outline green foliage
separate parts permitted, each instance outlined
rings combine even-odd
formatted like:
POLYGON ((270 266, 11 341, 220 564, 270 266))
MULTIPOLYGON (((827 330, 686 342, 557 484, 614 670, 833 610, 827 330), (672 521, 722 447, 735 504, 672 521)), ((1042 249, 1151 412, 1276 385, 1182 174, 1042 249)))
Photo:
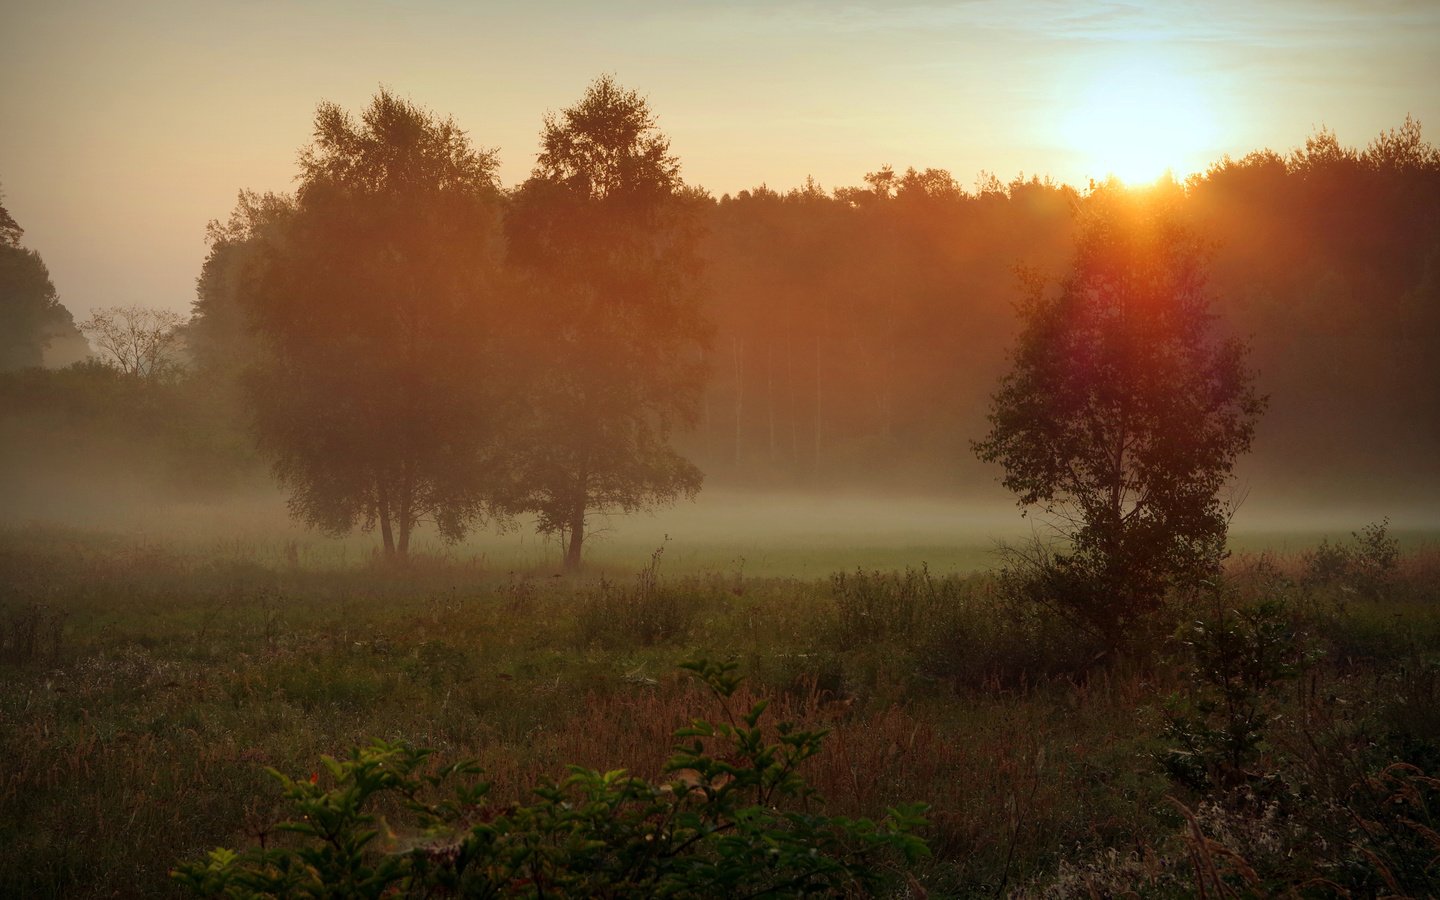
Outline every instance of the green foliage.
POLYGON ((1349 726, 1321 719, 1302 732, 1306 740, 1276 749, 1275 774, 1269 782, 1238 793, 1215 792, 1192 811, 1177 802, 1186 826, 1164 866, 1188 889, 1178 895, 1245 896, 1309 896, 1323 889, 1323 896, 1434 896, 1440 882, 1436 875, 1440 852, 1440 781, 1422 768, 1393 755, 1398 748, 1349 731, 1349 726))
POLYGON ((1394 762, 1345 772, 1342 790, 1316 792, 1312 784, 1293 789, 1282 781, 1275 784, 1276 799, 1241 805, 1204 799, 1193 808, 1171 799, 1181 818, 1181 830, 1157 846, 1126 854, 1112 848, 1083 863, 1067 861, 1045 891, 1020 895, 1055 899, 1128 896, 1172 898, 1211 897, 1431 897, 1440 886, 1440 829, 1440 781, 1410 763, 1394 762))
MULTIPOLYGON (((1266 735, 1238 790, 1194 795, 1166 777, 1152 759, 1164 739, 1163 697, 1189 688, 1187 665, 1083 666, 1097 651, 1074 627, 1032 605, 1011 604, 992 577, 889 572, 846 573, 846 590, 865 591, 878 615, 914 603, 906 625, 868 639, 858 626, 843 643, 835 582, 719 575, 666 579, 690 627, 646 645, 616 630, 577 646, 576 611, 593 584, 506 570, 511 559, 421 558, 402 570, 372 565, 366 552, 319 541, 221 540, 186 520, 187 536, 165 543, 71 530, 25 528, 0 534, 0 591, 21 613, 32 603, 65 617, 60 654, 1 668, 0 743, 7 779, 0 806, 0 896, 164 896, 175 859, 200 862, 212 846, 296 848, 299 835, 275 832, 273 822, 296 817, 262 766, 336 785, 315 759, 354 744, 356 734, 399 736, 438 751, 421 768, 467 756, 480 760, 494 811, 535 803, 529 788, 573 762, 601 773, 620 767, 661 782, 674 730, 711 705, 697 689, 671 673, 674 660, 696 655, 740 659, 749 678, 727 702, 741 714, 761 695, 771 701, 761 725, 774 745, 773 721, 831 733, 798 770, 826 801, 784 800, 778 808, 882 820, 887 808, 913 798, 931 804, 923 834, 934 855, 911 871, 928 896, 992 896, 1033 886, 1045 896, 1088 897, 1086 877, 1101 895, 1195 896, 1194 869, 1166 793, 1183 798, 1203 830, 1276 885, 1344 859, 1345 884, 1361 896, 1384 880, 1353 844, 1378 852, 1391 870, 1415 871, 1430 859, 1422 844, 1367 836, 1350 811, 1420 840, 1397 816, 1429 821, 1359 784, 1397 760, 1435 774, 1440 683, 1431 669, 1440 641, 1436 554, 1407 556, 1387 603, 1349 603, 1346 615, 1328 615, 1343 595, 1299 587, 1297 558, 1226 568, 1226 612, 1281 598, 1294 628, 1328 650, 1323 663, 1270 689, 1266 735), (1365 652, 1345 657, 1332 649, 1365 635, 1365 652), (1162 863, 1177 889, 1142 879, 1162 863)), ((366 850, 403 853, 430 840, 398 795, 381 793, 366 808, 390 825, 366 850)), ((1170 607, 1212 622, 1194 595, 1178 594, 1170 607)), ((427 803, 454 797, 445 786, 421 793, 427 803)), ((666 564, 691 571, 708 563, 667 557, 666 564)), ((725 745, 707 744, 726 763, 725 745)))
POLYGON ((926 566, 917 569, 908 567, 902 572, 885 573, 858 569, 853 572, 836 572, 830 579, 838 617, 837 639, 842 648, 890 638, 902 641, 920 639, 944 618, 948 608, 960 600, 950 589, 951 581, 934 579, 926 566))
POLYGON ((1217 594, 1210 617, 1189 624, 1184 640, 1189 666, 1189 690, 1170 697, 1165 714, 1164 737, 1174 745, 1160 759, 1170 776, 1198 791, 1229 790, 1255 781, 1268 774, 1252 770, 1263 752, 1266 733, 1278 706, 1275 689, 1315 661, 1281 601, 1267 601, 1245 608, 1230 608, 1228 599, 1217 594))
POLYGON ((0 491, 5 490, 13 519, 52 517, 59 508, 74 510, 102 504, 124 509, 132 503, 230 489, 264 476, 255 458, 252 442, 243 432, 233 407, 214 403, 204 384, 193 378, 151 381, 125 375, 116 367, 92 359, 60 369, 35 369, 0 373, 0 491))
POLYGON ((936 576, 924 565, 899 572, 857 571, 832 574, 830 581, 837 617, 829 643, 842 650, 885 647, 887 659, 898 662, 902 653, 912 656, 914 674, 923 679, 939 679, 976 687, 994 683, 1017 684, 1035 678, 1080 672, 1097 655, 1097 645, 1036 605, 1019 601, 1005 580, 936 576))
MULTIPOLYGON (((1087 864, 1067 861, 1046 897, 1139 894, 1145 896, 1433 896, 1440 883, 1440 780, 1431 775, 1437 761, 1435 668, 1415 659, 1391 669, 1368 703, 1356 707, 1336 694, 1346 681, 1322 670, 1306 629, 1316 622, 1313 602, 1302 608, 1271 599, 1236 608, 1230 595, 1217 592, 1211 615, 1187 629, 1188 691, 1170 697, 1162 735, 1172 746, 1160 759, 1170 776, 1197 794, 1190 806, 1170 798, 1182 818, 1180 831, 1141 854, 1122 855, 1113 850, 1087 864), (1306 672, 1306 691, 1281 691, 1282 685, 1306 672)), ((1342 617, 1324 619, 1320 627, 1340 630, 1352 624, 1342 617)), ((1276 585, 1276 574, 1263 564, 1254 575, 1276 585)), ((1382 559, 1387 542, 1373 542, 1382 559)))
POLYGON ((486 802, 490 787, 472 762, 434 769, 430 751, 383 740, 353 751, 347 760, 323 759, 332 786, 321 785, 320 775, 295 780, 271 769, 297 816, 278 825, 276 831, 297 837, 293 845, 245 850, 214 849, 203 861, 179 865, 174 879, 197 895, 233 897, 330 896, 357 897, 457 895, 472 897, 690 897, 834 894, 882 883, 885 863, 898 856, 912 863, 929 852, 914 830, 923 824, 923 805, 895 807, 881 823, 781 809, 816 801, 797 768, 820 751, 825 731, 798 729, 787 723, 764 728, 765 701, 736 718, 729 706, 741 681, 734 664, 701 660, 681 665, 710 687, 725 713, 724 722, 697 721, 677 731, 668 784, 654 784, 620 770, 602 772, 571 765, 567 778, 535 788, 533 801, 500 808, 486 802), (412 818, 413 832, 402 836, 376 808, 383 804, 412 818))

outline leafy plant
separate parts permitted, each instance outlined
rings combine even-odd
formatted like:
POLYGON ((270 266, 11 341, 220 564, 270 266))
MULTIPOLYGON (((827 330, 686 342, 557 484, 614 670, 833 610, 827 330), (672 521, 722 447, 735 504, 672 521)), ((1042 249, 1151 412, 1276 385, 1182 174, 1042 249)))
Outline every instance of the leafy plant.
POLYGON ((602 772, 573 766, 565 780, 536 787, 533 802, 497 808, 486 801, 489 788, 472 762, 432 768, 430 750, 380 740, 354 750, 346 761, 324 758, 331 785, 322 785, 318 774, 297 780, 271 770, 297 814, 276 829, 298 838, 297 845, 213 851, 203 860, 180 865, 172 874, 195 894, 244 898, 300 895, 357 897, 420 896, 443 893, 474 897, 686 897, 833 894, 881 883, 886 858, 914 860, 929 852, 914 830, 923 823, 923 804, 896 808, 882 821, 831 817, 802 810, 816 799, 799 773, 800 765, 820 751, 825 731, 797 729, 788 723, 763 728, 764 701, 737 717, 728 706, 740 682, 735 664, 701 660, 682 665, 711 688, 724 712, 724 722, 698 720, 676 732, 675 754, 666 766, 670 781, 658 785, 620 770, 602 772), (413 822, 403 835, 378 810, 382 807, 407 815, 413 822))
POLYGON ((1287 617, 1285 604, 1274 600, 1234 610, 1218 597, 1213 617, 1191 623, 1185 643, 1190 660, 1190 688, 1186 696, 1171 695, 1165 714, 1164 736, 1174 743, 1160 758, 1169 776, 1199 791, 1234 788, 1257 780, 1261 776, 1251 768, 1261 755, 1266 729, 1276 712, 1275 686, 1297 675, 1315 659, 1287 617))
POLYGON ((1367 599, 1376 599, 1388 595, 1398 568, 1400 555, 1398 541, 1388 533, 1389 517, 1377 523, 1370 523, 1357 532, 1352 532, 1351 545, 1332 544, 1326 539, 1313 551, 1305 555, 1306 583, 1312 586, 1338 585, 1367 599))

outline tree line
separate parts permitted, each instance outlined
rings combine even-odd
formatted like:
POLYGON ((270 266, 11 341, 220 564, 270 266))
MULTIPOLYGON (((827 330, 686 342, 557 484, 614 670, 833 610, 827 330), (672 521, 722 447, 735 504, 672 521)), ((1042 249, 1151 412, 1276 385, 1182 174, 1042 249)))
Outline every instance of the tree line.
MULTIPOLYGON (((192 319, 174 332, 186 371, 158 370, 191 394, 187 438, 232 465, 252 439, 230 421, 242 409, 300 518, 331 531, 376 527, 388 552, 403 556, 417 523, 430 520, 451 537, 476 524, 531 515, 578 566, 591 513, 647 507, 698 491, 702 472, 726 483, 770 486, 855 484, 962 491, 993 476, 971 453, 1018 329, 1014 305, 1036 279, 1058 283, 1073 264, 1081 222, 1117 184, 1077 189, 1035 177, 961 185, 948 171, 880 168, 855 187, 756 188, 717 198, 682 181, 679 164, 643 97, 601 77, 576 105, 545 118, 535 170, 518 188, 501 187, 494 153, 477 148, 456 124, 383 91, 358 118, 323 103, 294 195, 243 193, 228 219, 211 223, 192 319)), ((1253 466, 1272 483, 1297 488, 1375 476, 1374 453, 1383 452, 1396 482, 1440 475, 1440 392, 1433 361, 1440 346, 1440 155, 1410 119, 1357 151, 1323 130, 1288 155, 1266 150, 1219 162, 1202 175, 1149 189, 1199 237, 1223 330, 1251 340, 1250 361, 1272 403, 1253 466)), ((33 379, 4 383, 14 414, 43 405, 33 379)))
MULTIPOLYGON (((709 204, 707 248, 716 336, 701 428, 682 440, 713 477, 762 484, 870 483, 876 486, 960 490, 992 478, 967 450, 968 441, 986 429, 986 400, 1007 365, 1005 350, 1018 334, 1014 303, 1027 292, 1019 270, 1057 281, 1068 274, 1093 185, 1083 192, 1033 176, 1001 184, 991 176, 966 189, 946 172, 881 169, 856 188, 745 191, 709 204)), ((1174 194, 1175 213, 1201 237, 1222 327, 1251 341, 1251 363, 1274 401, 1248 469, 1276 490, 1312 494, 1317 486, 1358 483, 1402 497, 1440 475, 1440 300, 1440 155, 1411 120, 1357 151, 1324 130, 1287 155, 1267 150, 1219 161, 1199 176, 1155 189, 1174 194)))

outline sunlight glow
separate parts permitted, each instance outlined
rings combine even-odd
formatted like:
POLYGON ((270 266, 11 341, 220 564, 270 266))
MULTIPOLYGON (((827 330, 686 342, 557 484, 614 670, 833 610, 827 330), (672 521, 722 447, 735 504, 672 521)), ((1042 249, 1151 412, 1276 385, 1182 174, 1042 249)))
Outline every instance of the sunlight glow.
POLYGON ((1170 171, 1178 181, 1204 167, 1209 161, 1208 149, 1215 143, 1217 128, 1211 105, 1197 80, 1186 76, 1162 62, 1149 59, 1108 66, 1077 85, 1078 90, 1063 119, 1062 138, 1096 180, 1112 175, 1132 184, 1152 182, 1170 171))

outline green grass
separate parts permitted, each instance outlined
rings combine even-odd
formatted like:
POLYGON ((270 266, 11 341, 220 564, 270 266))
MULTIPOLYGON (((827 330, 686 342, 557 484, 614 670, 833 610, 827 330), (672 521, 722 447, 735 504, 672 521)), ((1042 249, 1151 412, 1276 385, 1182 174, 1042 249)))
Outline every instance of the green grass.
MULTIPOLYGON (((928 553, 896 546, 768 543, 741 565, 723 562, 742 545, 664 543, 658 585, 643 588, 634 573, 649 555, 613 542, 596 578, 554 578, 545 566, 510 568, 471 551, 421 557, 403 573, 379 568, 350 544, 296 538, 152 540, 70 530, 35 528, 0 532, 0 800, 0 896, 166 895, 168 868, 218 845, 250 844, 274 816, 278 795, 263 766, 299 774, 373 736, 408 739, 452 758, 476 757, 491 771, 499 798, 520 798, 536 778, 572 763, 657 776, 670 750, 669 733, 711 702, 675 673, 676 662, 700 654, 740 660, 752 696, 770 696, 777 716, 834 729, 806 774, 836 814, 874 816, 896 802, 929 801, 934 860, 916 874, 935 896, 990 893, 1044 882, 1117 846, 1173 853, 1180 818, 1164 797, 1177 791, 1156 765, 1165 695, 1183 686, 1173 646, 1145 665, 1089 669, 1085 647, 1064 624, 1009 608, 981 567, 989 547, 981 543, 928 553), (896 569, 928 560, 932 575, 868 576, 855 569, 896 569)), ((1382 602, 1297 585, 1298 545, 1271 575, 1237 564, 1237 595, 1283 595, 1329 655, 1286 722, 1344 703, 1347 733, 1373 737, 1399 729, 1418 760, 1440 744, 1419 673, 1440 659, 1440 566, 1433 551, 1410 556, 1394 592, 1382 602)))

